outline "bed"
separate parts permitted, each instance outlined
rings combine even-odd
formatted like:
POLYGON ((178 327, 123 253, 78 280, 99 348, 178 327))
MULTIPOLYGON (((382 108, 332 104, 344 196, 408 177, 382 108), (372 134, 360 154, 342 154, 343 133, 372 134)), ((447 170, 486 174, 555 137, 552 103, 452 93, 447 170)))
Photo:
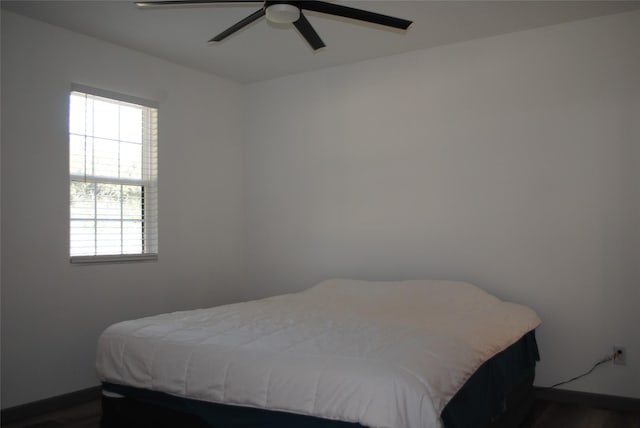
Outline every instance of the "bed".
POLYGON ((224 306, 154 316, 115 324, 106 329, 98 341, 97 370, 103 385, 103 427, 290 427, 451 428, 499 426, 516 426, 531 404, 531 386, 538 354, 534 329, 541 323, 536 313, 527 307, 503 301, 468 283, 447 281, 374 282, 350 280, 329 280, 301 292, 224 306))

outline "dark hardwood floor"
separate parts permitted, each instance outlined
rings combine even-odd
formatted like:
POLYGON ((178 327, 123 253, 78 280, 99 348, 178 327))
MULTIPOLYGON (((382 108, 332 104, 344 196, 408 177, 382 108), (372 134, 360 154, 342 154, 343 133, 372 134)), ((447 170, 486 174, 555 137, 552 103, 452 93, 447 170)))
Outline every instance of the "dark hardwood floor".
POLYGON ((635 412, 622 412, 589 407, 575 404, 569 404, 546 401, 536 401, 532 412, 528 419, 520 428, 640 428, 640 409, 635 412))
POLYGON ((101 413, 101 404, 100 400, 94 400, 83 404, 79 405, 60 411, 44 414, 40 416, 17 422, 5 424, 3 420, 1 427, 6 428, 99 428, 100 417, 101 413))
MULTIPOLYGON (((536 401, 532 413, 526 421, 520 428, 640 428, 640 409, 636 412, 619 412, 571 404, 566 404, 547 401, 536 401)), ((99 401, 95 400, 69 409, 47 414, 19 422, 8 424, 2 424, 2 428, 98 428, 101 410, 99 401)))

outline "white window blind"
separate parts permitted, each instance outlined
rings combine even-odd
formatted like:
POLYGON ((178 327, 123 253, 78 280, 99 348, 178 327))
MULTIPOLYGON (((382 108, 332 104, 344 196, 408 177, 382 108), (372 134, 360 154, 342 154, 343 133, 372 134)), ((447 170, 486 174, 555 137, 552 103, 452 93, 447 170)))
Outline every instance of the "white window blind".
POLYGON ((70 254, 72 262, 124 261, 156 258, 158 249, 157 216, 157 107, 151 102, 74 84, 69 99, 70 206, 70 254))

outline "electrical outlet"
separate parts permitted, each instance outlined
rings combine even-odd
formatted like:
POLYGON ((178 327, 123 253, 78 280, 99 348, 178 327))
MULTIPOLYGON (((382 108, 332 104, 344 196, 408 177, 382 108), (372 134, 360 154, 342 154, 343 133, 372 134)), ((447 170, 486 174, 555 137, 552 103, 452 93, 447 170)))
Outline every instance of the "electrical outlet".
POLYGON ((626 365, 627 354, 626 353, 626 348, 621 346, 618 346, 614 345, 613 348, 614 357, 613 359, 613 363, 619 365, 626 365))

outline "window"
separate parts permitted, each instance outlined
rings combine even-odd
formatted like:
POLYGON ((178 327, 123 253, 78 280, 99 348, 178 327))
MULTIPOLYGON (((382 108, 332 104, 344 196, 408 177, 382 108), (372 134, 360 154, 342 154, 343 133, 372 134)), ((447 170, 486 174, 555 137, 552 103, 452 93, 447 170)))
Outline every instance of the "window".
POLYGON ((157 108, 151 102, 91 88, 73 85, 69 101, 70 203, 70 254, 72 262, 124 261, 153 259, 157 258, 158 241, 157 236, 157 108))

